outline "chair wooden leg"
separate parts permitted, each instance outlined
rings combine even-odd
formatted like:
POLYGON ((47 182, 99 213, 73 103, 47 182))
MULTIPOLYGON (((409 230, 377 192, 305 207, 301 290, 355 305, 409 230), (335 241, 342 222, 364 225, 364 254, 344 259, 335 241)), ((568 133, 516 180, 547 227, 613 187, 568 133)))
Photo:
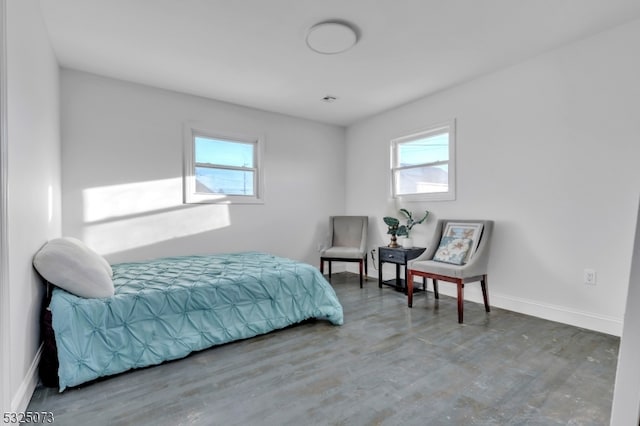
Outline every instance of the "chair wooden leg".
POLYGON ((409 270, 406 285, 407 296, 408 302, 408 307, 410 308, 412 307, 413 295, 414 275, 412 270, 409 270))
POLYGON ((463 323, 463 316, 464 294, 464 285, 460 280, 457 284, 458 314, 458 323, 463 323))
POLYGON ((484 303, 486 312, 490 312, 490 307, 488 299, 487 284, 487 276, 486 274, 482 276, 481 285, 483 295, 484 303))
POLYGON ((360 288, 363 288, 363 259, 360 259, 359 264, 359 280, 360 288))
POLYGON ((331 280, 332 270, 332 262, 330 259, 328 262, 328 272, 329 280, 331 280))
MULTIPOLYGON (((464 288, 465 284, 463 279, 455 278, 450 280, 448 279, 445 281, 451 281, 457 285, 457 299, 458 319, 458 323, 462 324, 464 320, 464 288)), ((406 290, 408 303, 408 307, 412 307, 415 274, 424 277, 423 286, 426 281, 426 275, 416 274, 411 270, 409 270, 406 282, 406 290)), ((480 282, 482 289, 485 308, 486 312, 490 312, 490 308, 488 294, 488 280, 486 274, 481 277, 480 282)), ((439 300, 438 279, 433 276, 429 276, 433 283, 433 289, 435 298, 439 300)), ((478 279, 475 276, 474 282, 478 279)))

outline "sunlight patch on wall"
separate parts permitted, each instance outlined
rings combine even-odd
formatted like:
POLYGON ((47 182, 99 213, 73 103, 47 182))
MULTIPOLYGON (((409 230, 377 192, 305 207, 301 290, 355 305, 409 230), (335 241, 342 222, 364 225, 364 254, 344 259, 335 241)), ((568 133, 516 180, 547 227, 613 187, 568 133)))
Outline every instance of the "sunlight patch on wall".
POLYGON ((197 234, 229 226, 230 222, 228 205, 223 204, 194 206, 181 204, 182 178, 132 183, 92 188, 83 191, 84 234, 83 239, 91 247, 102 254, 107 255, 173 239, 197 234))
POLYGON ((228 209, 226 205, 217 205, 215 206, 201 206, 181 209, 154 214, 150 213, 142 216, 93 224, 86 225, 84 231, 84 240, 91 247, 100 253, 106 255, 177 238, 201 233, 229 226, 229 220, 228 209))
POLYGON ((126 216, 172 208, 181 205, 182 187, 182 178, 160 180, 122 184, 85 189, 83 192, 84 222, 94 222, 117 217, 126 216))

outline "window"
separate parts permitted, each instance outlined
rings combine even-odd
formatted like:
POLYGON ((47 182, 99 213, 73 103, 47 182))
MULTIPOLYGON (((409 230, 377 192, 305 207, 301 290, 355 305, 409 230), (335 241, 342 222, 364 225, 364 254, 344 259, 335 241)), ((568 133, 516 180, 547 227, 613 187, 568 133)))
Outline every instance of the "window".
POLYGON ((185 203, 263 203, 261 159, 262 145, 262 139, 257 137, 232 136, 192 127, 187 125, 185 129, 185 173, 184 177, 185 203))
POLYGON ((410 200, 455 200, 455 124, 453 120, 448 123, 432 127, 426 130, 392 140, 391 145, 391 163, 392 197, 410 200))

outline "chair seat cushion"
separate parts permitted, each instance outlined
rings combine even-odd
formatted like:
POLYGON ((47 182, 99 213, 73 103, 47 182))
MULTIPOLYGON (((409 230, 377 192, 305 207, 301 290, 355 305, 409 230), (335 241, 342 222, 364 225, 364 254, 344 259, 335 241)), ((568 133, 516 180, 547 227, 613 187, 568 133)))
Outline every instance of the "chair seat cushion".
POLYGON ((363 252, 358 248, 348 247, 331 247, 321 252, 321 257, 333 258, 354 259, 361 259, 365 256, 363 252))
POLYGON ((429 273, 456 278, 464 278, 463 273, 464 269, 462 265, 457 265, 431 260, 426 260, 422 261, 409 261, 408 269, 429 273))

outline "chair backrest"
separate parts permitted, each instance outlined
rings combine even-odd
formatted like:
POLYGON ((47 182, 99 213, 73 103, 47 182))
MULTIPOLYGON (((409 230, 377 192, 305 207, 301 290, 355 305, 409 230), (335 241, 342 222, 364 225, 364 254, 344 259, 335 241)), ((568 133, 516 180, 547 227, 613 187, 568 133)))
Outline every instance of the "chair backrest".
POLYGON ((366 250, 368 222, 368 216, 330 216, 330 230, 332 237, 332 247, 354 247, 366 250))
POLYGON ((421 257, 429 259, 433 259, 447 225, 449 223, 472 224, 482 224, 482 230, 479 235, 479 241, 474 241, 474 243, 477 247, 473 255, 467 260, 467 264, 472 263, 487 263, 490 244, 494 223, 492 220, 452 219, 439 219, 437 222, 432 239, 428 246, 427 252, 421 257))

